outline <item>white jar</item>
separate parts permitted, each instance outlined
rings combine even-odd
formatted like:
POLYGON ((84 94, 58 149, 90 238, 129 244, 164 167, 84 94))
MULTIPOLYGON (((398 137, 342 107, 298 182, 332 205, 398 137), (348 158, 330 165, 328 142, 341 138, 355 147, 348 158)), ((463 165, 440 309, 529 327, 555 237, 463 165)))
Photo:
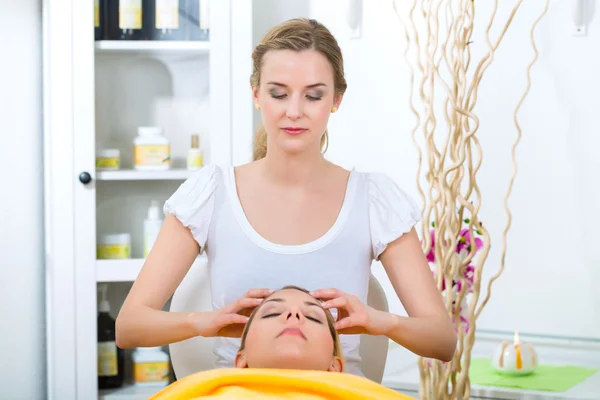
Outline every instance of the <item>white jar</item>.
POLYGON ((163 134, 163 129, 159 127, 138 127, 138 136, 134 138, 133 142, 134 146, 134 169, 139 170, 153 171, 162 170, 167 170, 171 167, 170 146, 169 141, 163 134))
POLYGON ((136 386, 141 386, 164 387, 168 385, 169 381, 169 357, 166 352, 162 351, 161 347, 140 347, 135 350, 132 355, 134 374, 134 382, 136 386))
POLYGON ((100 236, 97 245, 97 259, 127 259, 131 257, 131 235, 128 233, 120 233, 118 234, 108 234, 100 236))
POLYGON ((118 170, 120 167, 120 153, 119 149, 101 149, 96 152, 96 170, 118 170))

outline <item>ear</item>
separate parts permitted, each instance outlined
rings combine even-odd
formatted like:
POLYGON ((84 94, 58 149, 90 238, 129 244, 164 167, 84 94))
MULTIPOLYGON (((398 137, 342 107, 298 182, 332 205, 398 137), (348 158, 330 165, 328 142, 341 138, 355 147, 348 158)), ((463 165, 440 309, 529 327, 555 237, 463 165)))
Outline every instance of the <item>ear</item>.
POLYGON ((258 88, 252 87, 252 95, 254 104, 259 104, 258 96, 259 92, 259 90, 258 88))
POLYGON ((241 350, 240 352, 237 353, 234 362, 234 364, 236 368, 248 368, 248 364, 244 354, 241 350))
POLYGON ((334 98, 334 102, 333 106, 339 109, 343 98, 343 95, 336 95, 334 98))
POLYGON ((338 356, 334 356, 328 369, 329 372, 344 372, 344 361, 339 357, 338 356))

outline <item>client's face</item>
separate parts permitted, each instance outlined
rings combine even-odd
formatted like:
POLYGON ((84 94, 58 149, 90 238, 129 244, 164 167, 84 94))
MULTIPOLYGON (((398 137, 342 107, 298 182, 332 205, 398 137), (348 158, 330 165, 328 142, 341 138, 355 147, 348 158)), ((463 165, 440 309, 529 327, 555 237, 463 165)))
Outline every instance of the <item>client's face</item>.
POLYGON ((295 289, 284 289, 276 292, 269 297, 259 306, 248 326, 243 350, 238 353, 235 364, 239 368, 271 368, 333 371, 342 372, 343 362, 340 357, 334 356, 334 341, 325 311, 312 296, 295 289))

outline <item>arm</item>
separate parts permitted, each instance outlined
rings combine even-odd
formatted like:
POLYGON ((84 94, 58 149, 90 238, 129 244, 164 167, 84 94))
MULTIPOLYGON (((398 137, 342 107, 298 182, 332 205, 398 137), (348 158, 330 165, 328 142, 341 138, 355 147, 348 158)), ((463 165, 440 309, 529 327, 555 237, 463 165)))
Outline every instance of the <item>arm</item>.
POLYGON ((175 313, 161 310, 187 273, 199 252, 199 246, 188 229, 177 219, 171 215, 167 215, 156 241, 121 309, 116 321, 116 343, 121 348, 159 346, 183 340, 198 335, 198 324, 206 320, 204 313, 175 313))
POLYGON ((388 245, 385 251, 381 254, 380 259, 396 293, 410 317, 406 317, 390 314, 386 336, 413 352, 422 356, 447 361, 452 359, 456 347, 457 337, 440 293, 436 286, 416 233, 413 229, 388 245))

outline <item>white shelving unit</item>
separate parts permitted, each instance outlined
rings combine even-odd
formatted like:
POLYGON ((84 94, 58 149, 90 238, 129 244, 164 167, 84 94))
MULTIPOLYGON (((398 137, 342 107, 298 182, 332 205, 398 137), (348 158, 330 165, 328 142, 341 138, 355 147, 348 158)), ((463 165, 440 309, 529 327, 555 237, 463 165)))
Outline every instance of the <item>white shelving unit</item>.
POLYGON ((120 41, 104 40, 95 42, 95 47, 96 53, 174 53, 181 54, 185 53, 196 54, 203 54, 208 55, 210 51, 210 41, 120 41))
POLYGON ((144 387, 138 387, 134 385, 130 384, 125 384, 122 388, 116 389, 109 389, 101 390, 98 397, 99 400, 145 400, 147 399, 159 391, 162 388, 144 387))
POLYGON ((184 180, 190 177, 195 171, 192 171, 184 169, 173 169, 165 171, 140 171, 129 169, 120 169, 122 170, 108 171, 96 171, 96 179, 99 181, 134 181, 157 180, 184 180))
MULTIPOLYGON (((230 165, 250 160, 254 116, 248 79, 251 71, 253 0, 214 0, 210 7, 210 42, 94 41, 92 1, 67 0, 60 3, 44 0, 44 156, 47 296, 47 399, 92 399, 129 400, 146 399, 159 389, 139 388, 126 384, 119 389, 97 390, 97 284, 108 282, 112 314, 116 315, 128 287, 137 277, 144 263, 141 249, 143 222, 150 200, 165 201, 182 182, 195 172, 184 169, 191 134, 200 133, 205 164, 230 165), (138 126, 162 126, 171 145, 172 170, 149 172, 132 170, 132 141, 138 126), (96 239, 100 234, 130 232, 132 237, 132 258, 124 260, 96 260, 96 239), (95 153, 100 148, 120 148, 122 169, 117 171, 95 171, 95 153), (78 177, 86 171, 92 179, 86 183, 78 177)), ((199 256, 196 262, 207 262, 199 256)))
MULTIPOLYGON (((107 260, 96 260, 96 279, 98 283, 115 282, 131 282, 136 279, 145 261, 144 257, 137 259, 107 260)), ((206 256, 204 255, 198 257, 196 262, 206 262, 206 256)))

